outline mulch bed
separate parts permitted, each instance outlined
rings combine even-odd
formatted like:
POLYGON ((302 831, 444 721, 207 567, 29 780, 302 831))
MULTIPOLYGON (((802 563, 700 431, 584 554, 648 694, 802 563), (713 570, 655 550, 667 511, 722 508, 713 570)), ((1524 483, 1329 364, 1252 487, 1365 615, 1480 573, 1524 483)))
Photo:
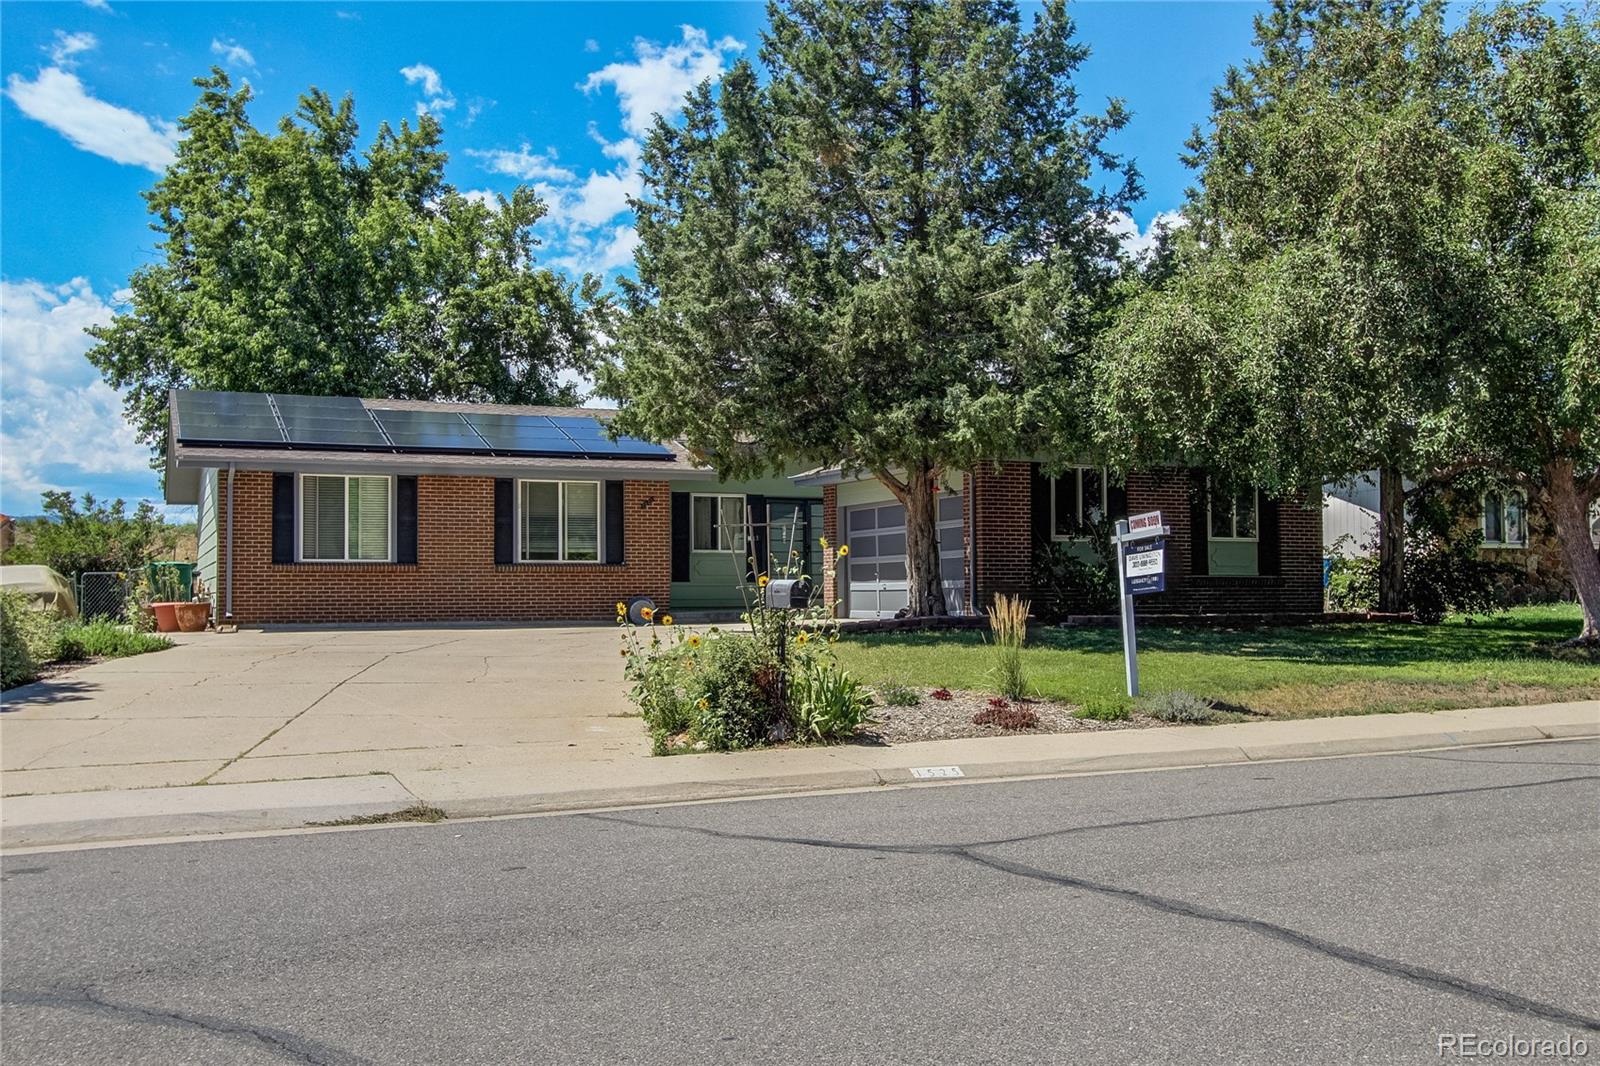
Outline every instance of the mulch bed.
POLYGON ((906 707, 878 705, 872 712, 873 721, 862 727, 854 739, 855 743, 896 744, 933 740, 1024 735, 1046 733, 1089 732, 1167 726, 1166 722, 1135 712, 1130 719, 1112 722, 1074 718, 1075 705, 1049 700, 1023 700, 1011 704, 1031 710, 1037 715, 1038 725, 1033 729, 1005 730, 996 725, 977 725, 973 718, 988 709, 992 693, 952 690, 950 700, 940 700, 924 694, 918 704, 906 707))

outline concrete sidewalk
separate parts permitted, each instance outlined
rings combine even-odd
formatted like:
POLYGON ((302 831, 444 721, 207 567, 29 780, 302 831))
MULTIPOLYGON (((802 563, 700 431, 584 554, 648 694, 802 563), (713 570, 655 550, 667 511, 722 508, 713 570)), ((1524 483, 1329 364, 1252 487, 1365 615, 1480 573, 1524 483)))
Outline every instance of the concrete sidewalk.
POLYGON ((531 746, 518 764, 435 766, 249 784, 214 784, 10 797, 0 805, 0 845, 8 849, 103 840, 301 827, 312 821, 387 814, 418 803, 438 807, 454 818, 920 783, 915 768, 958 767, 962 778, 978 779, 1144 770, 1600 736, 1600 700, 1560 704, 1150 729, 941 741, 881 747, 851 745, 651 758, 634 749, 610 752, 545 751, 531 746))

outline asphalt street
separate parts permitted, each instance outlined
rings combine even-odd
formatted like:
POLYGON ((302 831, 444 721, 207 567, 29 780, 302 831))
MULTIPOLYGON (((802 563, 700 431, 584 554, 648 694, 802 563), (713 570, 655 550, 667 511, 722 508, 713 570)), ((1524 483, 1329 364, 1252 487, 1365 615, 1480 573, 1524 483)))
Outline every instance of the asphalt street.
POLYGON ((1440 1063, 1440 1035, 1582 1041, 1600 1059, 1600 743, 1590 741, 669 807, 562 816, 18 855, 0 863, 3 1059, 10 1066, 34 1063, 1440 1063))

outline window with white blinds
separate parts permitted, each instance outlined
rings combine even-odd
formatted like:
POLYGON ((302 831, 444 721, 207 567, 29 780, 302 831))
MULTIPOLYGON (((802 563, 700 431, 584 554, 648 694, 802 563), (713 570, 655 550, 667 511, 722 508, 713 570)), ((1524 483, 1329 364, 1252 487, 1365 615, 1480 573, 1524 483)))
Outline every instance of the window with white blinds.
POLYGON ((519 559, 525 562, 554 561, 598 561, 600 556, 600 483, 589 481, 522 481, 519 485, 519 559))
POLYGON ((385 562, 391 560, 391 520, 392 478, 385 476, 308 475, 301 476, 300 560, 317 562, 350 561, 385 562))

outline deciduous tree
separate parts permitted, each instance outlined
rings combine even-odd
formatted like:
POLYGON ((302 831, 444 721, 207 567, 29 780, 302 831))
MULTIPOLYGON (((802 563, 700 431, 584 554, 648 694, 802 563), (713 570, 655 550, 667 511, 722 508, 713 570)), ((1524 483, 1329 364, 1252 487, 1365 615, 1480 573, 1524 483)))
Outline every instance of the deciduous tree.
MULTIPOLYGON (((577 286, 534 264, 533 226, 546 208, 525 186, 491 204, 464 197, 444 180, 440 125, 430 116, 379 128, 371 145, 361 151, 353 106, 312 88, 274 131, 257 130, 248 116, 249 86, 234 90, 224 72, 196 80, 202 95, 180 125, 183 134, 173 163, 146 196, 159 242, 157 260, 133 273, 129 309, 93 333, 101 342, 87 354, 111 385, 126 392, 128 418, 158 451, 164 446, 167 392, 171 387, 532 403, 571 400, 571 390, 558 384, 557 371, 580 362, 592 338, 577 286)), ((596 285, 589 279, 581 296, 593 297, 596 285)))

